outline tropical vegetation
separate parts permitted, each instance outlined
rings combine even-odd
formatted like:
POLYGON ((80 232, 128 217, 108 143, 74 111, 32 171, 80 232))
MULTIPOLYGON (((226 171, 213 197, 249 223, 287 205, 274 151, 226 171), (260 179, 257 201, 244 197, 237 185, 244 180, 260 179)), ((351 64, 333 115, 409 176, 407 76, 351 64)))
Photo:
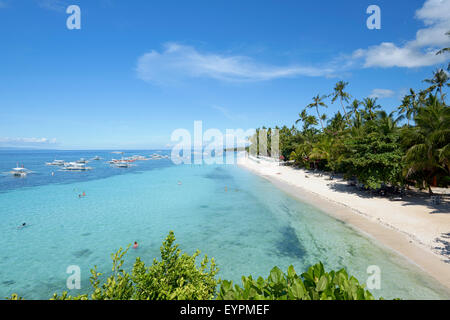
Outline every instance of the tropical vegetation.
MULTIPOLYGON (((326 272, 322 263, 311 266, 307 271, 299 275, 291 265, 285 274, 277 266, 272 269, 267 279, 260 277, 255 281, 251 276, 242 277, 242 286, 234 285, 232 281, 216 279, 218 269, 213 259, 209 260, 206 254, 199 264, 195 261, 201 252, 197 250, 192 256, 182 252, 175 240, 174 234, 171 230, 160 248, 161 256, 161 261, 154 259, 151 266, 146 267, 143 261, 137 257, 130 273, 124 269, 125 255, 130 246, 126 249, 120 248, 116 253, 111 255, 113 263, 112 272, 107 278, 94 267, 91 271, 90 281, 92 286, 91 293, 71 297, 66 290, 61 294, 54 294, 51 300, 210 300, 214 299, 221 300, 375 300, 374 296, 353 276, 349 276, 345 270, 326 272)), ((14 300, 23 299, 17 294, 13 294, 9 299, 14 300)))
MULTIPOLYGON (((423 81, 429 86, 419 91, 412 89, 404 96, 399 106, 391 112, 385 111, 374 96, 356 100, 347 92, 348 82, 339 81, 330 95, 317 94, 301 111, 291 128, 287 126, 270 128, 263 127, 263 134, 278 130, 279 134, 279 154, 270 154, 270 145, 268 149, 269 156, 279 156, 281 160, 289 161, 298 167, 329 171, 331 175, 341 173, 346 178, 355 180, 366 189, 377 190, 385 186, 400 189, 413 185, 421 189, 426 189, 432 194, 432 186, 447 187, 450 183, 450 109, 446 102, 446 90, 450 86, 448 73, 443 69, 437 69, 431 78, 423 81), (323 110, 328 107, 327 98, 332 103, 339 102, 339 109, 325 124, 326 116, 323 110)), ((258 129, 250 141, 258 143, 262 128, 258 129)), ((449 48, 443 48, 442 53, 447 52, 449 48)))

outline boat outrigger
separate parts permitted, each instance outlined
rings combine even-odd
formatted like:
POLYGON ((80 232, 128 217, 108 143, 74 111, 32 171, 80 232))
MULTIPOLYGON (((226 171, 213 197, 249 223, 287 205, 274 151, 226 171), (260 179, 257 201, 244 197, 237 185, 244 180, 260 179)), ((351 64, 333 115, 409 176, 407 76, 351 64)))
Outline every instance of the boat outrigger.
POLYGON ((89 162, 89 161, 83 158, 80 158, 80 159, 76 161, 76 163, 81 164, 85 164, 89 162))
POLYGON ((47 162, 46 165, 61 166, 63 166, 65 162, 64 160, 55 160, 52 162, 47 162))
POLYGON ((8 173, 15 177, 26 177, 27 175, 28 174, 33 173, 32 171, 27 169, 22 166, 23 167, 19 167, 18 164, 16 168, 12 168, 12 169, 13 170, 8 173))
POLYGON ((65 171, 85 171, 90 170, 93 168, 91 167, 86 167, 86 163, 70 162, 69 163, 65 163, 63 168, 60 170, 65 171))

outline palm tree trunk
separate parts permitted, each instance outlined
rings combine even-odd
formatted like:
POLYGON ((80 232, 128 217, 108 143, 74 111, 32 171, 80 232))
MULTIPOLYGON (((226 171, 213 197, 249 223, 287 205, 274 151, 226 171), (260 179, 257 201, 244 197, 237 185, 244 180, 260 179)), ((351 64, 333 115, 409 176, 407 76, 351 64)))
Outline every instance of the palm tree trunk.
POLYGON ((347 121, 349 121, 349 118, 347 112, 346 112, 342 102, 342 98, 340 98, 341 106, 344 112, 344 114, 346 118, 347 121))
POLYGON ((321 118, 320 115, 319 110, 318 112, 318 108, 316 105, 316 111, 318 115, 318 117, 320 121, 322 129, 323 132, 324 130, 323 123, 321 118))

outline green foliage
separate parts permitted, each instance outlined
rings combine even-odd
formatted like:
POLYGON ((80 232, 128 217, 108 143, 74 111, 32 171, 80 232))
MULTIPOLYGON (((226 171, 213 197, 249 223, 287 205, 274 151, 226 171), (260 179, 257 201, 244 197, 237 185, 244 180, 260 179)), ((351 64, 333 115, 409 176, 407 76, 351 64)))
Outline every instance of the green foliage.
POLYGON ((367 189, 376 189, 383 185, 395 186, 413 184, 421 188, 428 187, 431 194, 431 185, 435 183, 439 186, 445 187, 450 184, 450 109, 446 103, 444 90, 450 86, 448 73, 439 68, 431 78, 423 81, 430 84, 428 88, 417 92, 411 89, 395 112, 387 114, 377 102, 377 98, 370 97, 360 100, 354 99, 346 108, 343 104, 350 101, 351 95, 345 92, 348 82, 339 81, 330 95, 316 95, 311 102, 300 113, 295 123, 300 129, 283 127, 280 131, 280 150, 284 160, 293 160, 295 166, 308 168, 323 169, 337 173, 343 173, 345 177, 356 177, 367 189), (326 108, 325 98, 331 98, 331 104, 339 100, 344 114, 337 112, 328 122, 326 128, 323 123, 324 115, 320 113, 320 108, 326 108), (406 118, 406 124, 401 127, 399 122, 406 118), (307 114, 311 108, 313 114, 307 114))
POLYGON ((134 299, 181 300, 204 300, 213 299, 218 281, 214 278, 218 271, 213 258, 210 262, 206 254, 199 267, 196 266, 196 259, 200 253, 198 250, 191 256, 185 253, 181 254, 178 244, 174 246, 175 238, 171 231, 161 248, 161 263, 155 259, 152 266, 146 268, 144 263, 138 257, 132 271, 135 290, 134 299))
POLYGON ((399 141, 399 135, 396 131, 386 132, 380 131, 380 125, 377 123, 373 123, 366 126, 363 133, 355 135, 345 140, 345 154, 340 164, 345 170, 348 175, 356 176, 360 182, 365 184, 368 188, 375 189, 380 187, 382 183, 389 183, 393 185, 401 183, 402 179, 402 161, 403 153, 399 141))
POLYGON ((359 284, 358 280, 353 277, 349 277, 345 270, 325 272, 322 262, 310 267, 307 272, 303 273, 299 276, 291 265, 285 275, 278 267, 274 267, 271 271, 267 279, 260 277, 255 281, 251 276, 242 278, 242 287, 235 285, 230 281, 222 281, 217 299, 230 300, 374 300, 373 295, 368 291, 364 289, 364 285, 359 284))
MULTIPOLYGON (((272 269, 267 280, 260 277, 255 281, 251 276, 242 278, 243 286, 233 285, 232 281, 215 279, 218 271, 213 259, 209 260, 206 255, 199 266, 195 262, 200 253, 198 249, 192 256, 181 252, 175 241, 175 235, 171 230, 160 249, 161 261, 154 260, 150 267, 146 267, 140 258, 136 258, 131 274, 123 270, 124 257, 129 248, 125 249, 120 248, 116 253, 111 255, 113 263, 112 274, 102 281, 102 274, 98 272, 96 267, 92 268, 90 281, 93 289, 91 295, 70 296, 66 291, 60 295, 54 294, 51 300, 195 300, 225 299, 240 300, 374 300, 373 295, 368 291, 353 277, 349 277, 345 270, 325 272, 323 264, 319 263, 311 267, 304 273, 299 276, 291 265, 285 275, 277 266, 272 269)), ((7 299, 14 300, 22 300, 16 293, 7 299)))
POLYGON ((430 95, 423 106, 417 109, 415 119, 417 126, 410 128, 405 128, 402 132, 402 139, 403 143, 407 149, 404 158, 405 165, 404 174, 407 178, 415 180, 419 187, 428 187, 431 193, 430 186, 434 177, 441 180, 445 187, 448 183, 448 177, 450 173, 449 158, 450 160, 450 108, 437 99, 436 96, 430 95))
MULTIPOLYGON (((102 274, 98 272, 96 267, 92 268, 90 281, 93 289, 90 299, 95 300, 206 300, 213 299, 218 282, 215 278, 218 271, 213 258, 209 261, 206 255, 200 264, 200 268, 196 264, 196 259, 201 252, 197 250, 192 256, 181 252, 176 243, 174 234, 171 230, 160 249, 161 255, 161 262, 155 259, 150 267, 146 267, 139 257, 135 261, 131 274, 123 270, 124 256, 128 252, 129 246, 124 251, 121 247, 117 253, 111 255, 113 263, 112 274, 102 282, 101 278, 102 274)), ((82 295, 73 297, 64 292, 60 297, 55 293, 52 299, 59 300, 84 300, 89 299, 89 295, 82 295)))

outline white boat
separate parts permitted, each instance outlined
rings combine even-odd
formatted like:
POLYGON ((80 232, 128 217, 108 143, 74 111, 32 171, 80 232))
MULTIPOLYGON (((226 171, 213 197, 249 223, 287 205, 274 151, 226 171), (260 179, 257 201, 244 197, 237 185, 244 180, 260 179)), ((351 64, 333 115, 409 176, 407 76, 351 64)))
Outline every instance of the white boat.
POLYGON ((63 168, 60 170, 67 171, 83 171, 90 170, 93 168, 91 167, 86 167, 86 163, 70 162, 69 163, 65 163, 63 168))
POLYGON ((91 159, 93 160, 99 160, 103 159, 99 156, 95 156, 95 157, 91 159))
POLYGON ((63 161, 65 160, 55 160, 52 162, 47 162, 46 165, 61 166, 63 166, 65 162, 63 161))
POLYGON ((12 171, 9 172, 12 176, 17 177, 26 177, 27 175, 27 174, 31 173, 31 171, 25 168, 21 167, 15 167, 17 168, 13 168, 12 171))
POLYGON ((88 163, 88 160, 84 159, 85 158, 81 158, 75 162, 79 164, 84 164, 88 163))
POLYGON ((113 167, 114 166, 118 168, 130 168, 128 167, 133 166, 127 161, 117 161, 113 163, 113 167))
POLYGON ((141 161, 150 160, 144 156, 139 155, 135 155, 131 157, 131 159, 141 161))

